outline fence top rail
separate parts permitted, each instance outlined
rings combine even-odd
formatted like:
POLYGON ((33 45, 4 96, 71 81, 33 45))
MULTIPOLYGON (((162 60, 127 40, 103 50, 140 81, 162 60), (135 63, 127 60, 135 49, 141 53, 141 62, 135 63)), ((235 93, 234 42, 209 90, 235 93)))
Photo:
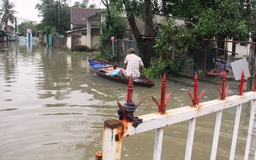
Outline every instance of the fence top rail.
POLYGON ((200 103, 198 107, 185 106, 183 107, 168 110, 167 109, 165 114, 163 115, 156 113, 149 114, 138 116, 139 118, 143 120, 143 123, 139 124, 136 128, 131 125, 133 124, 129 123, 125 124, 126 126, 125 133, 124 131, 123 137, 125 137, 144 132, 167 126, 173 124, 181 122, 195 118, 212 113, 229 108, 254 100, 256 100, 256 92, 250 91, 252 92, 247 92, 240 96, 241 95, 236 95, 228 97, 224 100, 217 99, 215 100, 200 103))
POLYGON ((211 39, 203 38, 203 40, 208 41, 222 42, 228 42, 235 43, 239 43, 252 44, 256 44, 256 42, 245 41, 241 41, 229 40, 225 40, 211 39))

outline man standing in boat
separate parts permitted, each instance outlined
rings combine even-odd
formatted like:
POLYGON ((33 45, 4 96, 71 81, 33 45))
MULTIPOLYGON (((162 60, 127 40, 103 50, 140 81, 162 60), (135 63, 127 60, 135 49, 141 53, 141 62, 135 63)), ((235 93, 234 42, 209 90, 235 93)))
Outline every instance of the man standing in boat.
POLYGON ((133 78, 137 78, 140 77, 140 68, 143 68, 144 66, 144 65, 141 58, 139 56, 135 55, 135 49, 133 48, 129 48, 131 49, 127 50, 128 54, 125 58, 124 63, 127 64, 126 70, 122 68, 120 74, 122 76, 124 76, 128 78, 132 76, 133 78))

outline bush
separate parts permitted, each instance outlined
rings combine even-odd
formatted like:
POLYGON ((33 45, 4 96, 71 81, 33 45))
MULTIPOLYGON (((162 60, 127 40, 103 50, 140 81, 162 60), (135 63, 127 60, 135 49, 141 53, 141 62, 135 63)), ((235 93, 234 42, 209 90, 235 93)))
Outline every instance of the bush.
POLYGON ((144 73, 145 72, 148 77, 153 78, 162 78, 163 74, 167 74, 166 75, 170 74, 172 70, 176 67, 173 61, 172 60, 166 61, 162 61, 162 60, 160 57, 159 59, 153 60, 151 62, 151 67, 149 68, 143 68, 144 73))
POLYGON ((72 51, 90 51, 92 50, 88 47, 84 45, 79 45, 74 47, 73 46, 72 51))

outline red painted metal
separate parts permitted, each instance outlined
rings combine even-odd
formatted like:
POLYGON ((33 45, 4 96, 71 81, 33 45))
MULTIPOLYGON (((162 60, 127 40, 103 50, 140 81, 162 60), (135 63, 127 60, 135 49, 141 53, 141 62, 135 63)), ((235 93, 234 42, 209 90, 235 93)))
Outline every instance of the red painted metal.
POLYGON ((131 76, 128 83, 127 96, 126 103, 131 103, 132 102, 133 88, 133 81, 132 76, 131 76))
POLYGON ((199 105, 199 102, 202 97, 204 93, 204 90, 201 92, 199 96, 198 95, 198 77, 196 73, 195 72, 194 79, 194 99, 192 95, 188 90, 188 93, 192 101, 193 108, 194 107, 195 107, 199 105))
POLYGON ((241 78, 239 86, 239 95, 243 95, 244 87, 244 70, 241 75, 241 78))
POLYGON ((156 99, 152 96, 152 100, 157 104, 158 108, 158 113, 163 114, 165 114, 166 108, 166 106, 168 102, 169 101, 171 96, 171 91, 167 96, 167 98, 165 98, 166 92, 166 75, 164 74, 162 79, 162 83, 161 92, 160 104, 158 103, 156 99))
POLYGON ((226 71, 223 71, 222 84, 222 92, 218 86, 217 89, 220 95, 220 97, 223 101, 226 97, 226 96, 229 86, 226 86, 226 71))
MULTIPOLYGON (((132 98, 133 94, 133 79, 131 76, 128 83, 127 93, 126 104, 133 104, 132 98)), ((127 118, 126 112, 123 105, 119 102, 117 102, 119 108, 122 113, 123 117, 123 119, 120 119, 126 122, 129 122, 130 120, 131 119, 127 118)), ((142 100, 139 101, 139 102, 135 104, 135 107, 138 107, 142 102, 142 100)), ((133 113, 128 113, 132 116, 133 116, 133 113)))
POLYGON ((121 103, 119 102, 117 102, 118 106, 122 113, 123 117, 123 119, 121 120, 125 121, 129 121, 126 116, 125 111, 121 103))

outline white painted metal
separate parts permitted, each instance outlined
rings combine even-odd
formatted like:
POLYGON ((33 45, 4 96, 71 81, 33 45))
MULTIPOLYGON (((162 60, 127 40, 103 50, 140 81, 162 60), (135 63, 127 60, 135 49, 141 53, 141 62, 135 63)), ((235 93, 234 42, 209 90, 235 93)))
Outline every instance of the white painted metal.
POLYGON ((241 113, 242 104, 238 105, 237 107, 235 119, 235 122, 233 131, 232 144, 231 143, 230 158, 228 159, 233 160, 234 160, 235 156, 236 146, 238 133, 240 121, 241 113))
POLYGON ((188 132, 187 143, 186 147, 185 160, 191 160, 192 151, 193 147, 194 134, 195 130, 196 119, 194 118, 192 118, 189 122, 189 127, 188 132))
POLYGON ((211 160, 216 160, 216 158, 218 146, 219 137, 221 124, 222 116, 222 112, 223 114, 222 110, 220 111, 218 111, 216 115, 216 118, 215 127, 213 141, 211 155, 211 160))
MULTIPOLYGON (((154 160, 158 160, 161 156, 162 146, 163 132, 163 128, 170 125, 189 120, 190 124, 187 143, 186 155, 188 160, 190 156, 191 158, 193 142, 195 127, 196 118, 199 117, 216 112, 218 112, 217 114, 215 130, 215 134, 219 134, 221 119, 221 112, 222 110, 237 106, 236 118, 235 121, 233 137, 230 159, 234 158, 238 132, 242 104, 249 102, 252 100, 256 100, 256 92, 245 92, 242 96, 236 95, 228 97, 224 100, 218 100, 220 99, 200 103, 198 109, 190 106, 186 106, 178 108, 167 110, 164 115, 157 113, 147 114, 138 117, 143 120, 143 123, 139 124, 136 128, 132 126, 132 123, 125 123, 125 130, 123 134, 122 133, 123 138, 129 136, 157 129, 156 138, 155 143, 154 160)), ((105 128, 103 136, 103 160, 120 160, 122 141, 122 139, 117 143, 114 138, 117 133, 117 129, 109 129, 105 128)), ((212 154, 217 154, 217 150, 218 142, 214 142, 212 154)), ((219 138, 214 137, 214 141, 219 138)), ((214 159, 214 155, 210 158, 214 159)))
POLYGON ((196 108, 189 106, 182 107, 169 110, 166 110, 165 116, 157 113, 148 114, 140 116, 137 116, 141 119, 143 119, 143 123, 139 124, 135 129, 130 122, 127 127, 127 131, 124 133, 123 137, 130 136, 144 132, 156 129, 157 128, 161 128, 169 125, 174 124, 181 122, 212 113, 229 108, 248 102, 251 100, 256 99, 256 92, 248 92, 243 94, 243 96, 236 95, 228 97, 224 100, 218 100, 220 99, 204 102, 205 103, 200 103, 200 107, 196 108))
MULTIPOLYGON (((244 160, 248 160, 249 158, 250 149, 252 137, 253 131, 253 125, 255 117, 255 115, 256 105, 255 100, 252 100, 250 101, 251 105, 250 119, 249 121, 248 132, 246 146, 244 160)), ((255 155, 255 160, 256 158, 256 153, 255 155)))
POLYGON ((118 132, 118 128, 111 128, 105 127, 105 129, 103 133, 103 138, 102 151, 103 159, 106 160, 120 160, 121 155, 122 141, 123 140, 118 141, 118 143, 115 139, 115 135, 116 136, 118 132))
POLYGON ((154 149, 154 160, 161 160, 162 146, 163 138, 164 128, 159 128, 157 129, 156 130, 155 142, 154 149))

